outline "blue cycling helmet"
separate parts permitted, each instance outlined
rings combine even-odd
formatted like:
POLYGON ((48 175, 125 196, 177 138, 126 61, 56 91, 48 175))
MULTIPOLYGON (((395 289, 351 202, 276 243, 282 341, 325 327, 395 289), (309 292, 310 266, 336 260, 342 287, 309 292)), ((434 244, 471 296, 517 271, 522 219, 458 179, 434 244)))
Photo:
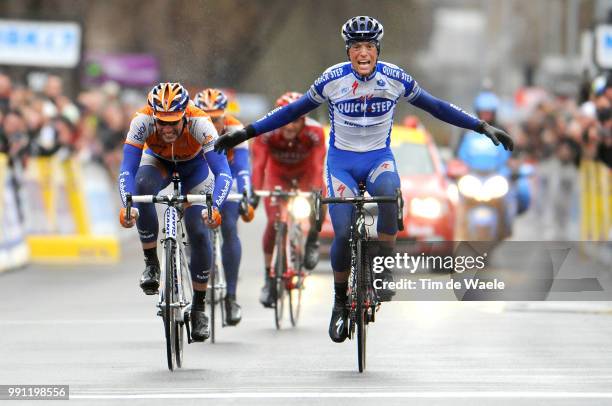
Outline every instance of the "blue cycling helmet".
POLYGON ((341 28, 341 34, 347 49, 349 48, 351 43, 363 41, 371 41, 375 43, 378 51, 380 47, 380 41, 384 34, 383 25, 373 18, 368 16, 357 16, 348 20, 341 28))
POLYGON ((489 91, 484 91, 479 94, 476 98, 474 102, 474 109, 476 112, 485 111, 489 111, 496 112, 499 107, 499 100, 497 96, 493 93, 489 91))

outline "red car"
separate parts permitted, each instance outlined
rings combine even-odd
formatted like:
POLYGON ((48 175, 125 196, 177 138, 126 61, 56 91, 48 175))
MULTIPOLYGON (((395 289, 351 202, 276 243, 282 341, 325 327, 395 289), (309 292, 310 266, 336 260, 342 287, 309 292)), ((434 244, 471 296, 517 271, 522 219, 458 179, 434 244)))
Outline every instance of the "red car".
MULTIPOLYGON (((394 126, 392 133, 392 148, 396 161, 401 180, 401 188, 404 201, 404 231, 398 232, 398 240, 414 241, 418 243, 414 247, 421 252, 443 255, 449 254, 452 249, 451 244, 442 244, 437 242, 452 241, 454 236, 455 220, 457 197, 457 190, 455 185, 447 179, 437 147, 429 134, 423 130, 398 126, 394 126)), ((321 248, 321 254, 325 255, 329 253, 333 232, 331 221, 327 215, 320 234, 321 248)), ((373 216, 377 216, 377 206, 373 204, 366 207, 373 216)), ((377 237, 375 222, 369 228, 371 238, 377 237)))

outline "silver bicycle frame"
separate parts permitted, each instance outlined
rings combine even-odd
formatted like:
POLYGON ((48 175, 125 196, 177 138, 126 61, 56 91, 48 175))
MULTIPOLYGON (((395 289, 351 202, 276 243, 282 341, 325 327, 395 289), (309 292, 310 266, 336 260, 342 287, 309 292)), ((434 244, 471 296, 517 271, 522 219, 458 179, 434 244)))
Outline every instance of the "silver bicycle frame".
MULTIPOLYGON (((176 251, 174 257, 176 271, 176 286, 178 290, 178 301, 170 304, 171 307, 179 310, 180 314, 179 320, 185 320, 185 314, 189 312, 191 308, 191 304, 185 296, 185 290, 183 284, 183 271, 189 272, 188 265, 185 258, 180 258, 185 255, 183 249, 181 248, 183 232, 183 224, 179 219, 179 215, 176 208, 169 206, 164 211, 165 239, 169 239, 175 242, 176 251)), ((165 300, 163 293, 165 288, 166 272, 166 263, 164 254, 164 259, 161 264, 160 285, 158 300, 158 307, 161 309, 165 304, 165 300)), ((186 278, 186 288, 192 291, 191 278, 186 278)))

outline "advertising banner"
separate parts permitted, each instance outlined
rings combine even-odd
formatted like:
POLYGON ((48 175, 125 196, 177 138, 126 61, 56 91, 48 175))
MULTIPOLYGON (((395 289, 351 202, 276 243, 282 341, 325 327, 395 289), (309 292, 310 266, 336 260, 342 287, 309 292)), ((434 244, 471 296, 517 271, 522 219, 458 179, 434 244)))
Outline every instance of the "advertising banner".
POLYGON ((73 68, 79 63, 81 51, 81 27, 76 22, 53 22, 18 20, 0 19, 0 60, 2 64, 11 65, 73 68))

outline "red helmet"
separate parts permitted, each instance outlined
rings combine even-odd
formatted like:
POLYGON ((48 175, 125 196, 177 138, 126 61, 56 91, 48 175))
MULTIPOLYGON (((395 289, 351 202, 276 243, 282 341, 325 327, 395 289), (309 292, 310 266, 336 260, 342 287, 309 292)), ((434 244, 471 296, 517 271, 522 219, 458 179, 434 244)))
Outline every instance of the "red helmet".
POLYGON ((303 96, 303 94, 296 92, 286 92, 276 100, 276 106, 282 107, 296 101, 303 96))

